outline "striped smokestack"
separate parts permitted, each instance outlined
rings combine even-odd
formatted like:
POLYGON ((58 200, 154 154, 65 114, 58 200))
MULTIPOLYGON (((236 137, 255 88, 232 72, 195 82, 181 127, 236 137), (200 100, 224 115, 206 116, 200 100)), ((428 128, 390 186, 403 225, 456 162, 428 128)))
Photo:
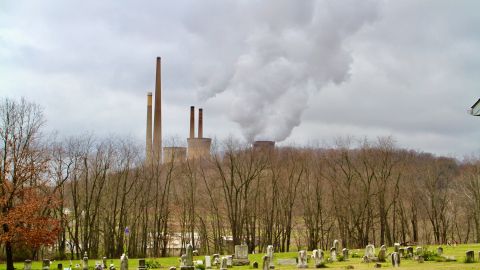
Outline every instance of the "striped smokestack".
POLYGON ((161 107, 161 58, 157 56, 156 63, 156 71, 155 94, 154 116, 153 137, 153 150, 154 156, 157 162, 161 162, 162 158, 162 130, 161 107))
POLYGON ((190 109, 190 134, 189 138, 194 138, 195 133, 194 126, 195 110, 194 106, 191 106, 190 109))
POLYGON ((151 162, 152 154, 152 93, 148 91, 147 96, 147 115, 146 136, 146 160, 148 164, 151 162))
POLYGON ((199 108, 199 112, 198 127, 198 138, 203 138, 203 109, 201 108, 199 108))

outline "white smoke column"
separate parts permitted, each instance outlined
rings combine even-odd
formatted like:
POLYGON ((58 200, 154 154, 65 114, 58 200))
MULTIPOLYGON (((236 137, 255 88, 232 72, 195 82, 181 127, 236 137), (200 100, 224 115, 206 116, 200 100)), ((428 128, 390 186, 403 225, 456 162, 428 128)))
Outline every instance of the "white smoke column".
POLYGON ((352 57, 344 46, 345 41, 367 23, 373 21, 377 16, 377 6, 371 2, 363 1, 306 1, 270 0, 272 1, 250 2, 246 5, 231 7, 238 11, 234 14, 230 14, 232 25, 223 25, 216 34, 226 36, 226 40, 233 35, 238 35, 240 44, 224 55, 234 54, 236 57, 223 57, 219 54, 220 60, 208 67, 204 66, 199 67, 198 81, 200 86, 200 95, 206 98, 213 98, 221 92, 226 92, 233 97, 230 115, 231 119, 239 124, 246 139, 250 141, 257 139, 285 140, 300 123, 302 114, 307 107, 309 95, 330 83, 340 84, 348 79, 352 57), (243 23, 245 27, 237 23, 243 23))

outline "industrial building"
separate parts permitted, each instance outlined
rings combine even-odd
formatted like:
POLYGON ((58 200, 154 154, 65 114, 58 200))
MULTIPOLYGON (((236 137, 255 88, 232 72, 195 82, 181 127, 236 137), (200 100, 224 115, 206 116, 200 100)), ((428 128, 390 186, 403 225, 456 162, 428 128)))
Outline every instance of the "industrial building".
MULTIPOLYGON (((190 106, 190 132, 187 141, 187 147, 170 146, 162 147, 162 115, 161 110, 162 106, 161 89, 161 58, 157 56, 156 63, 155 91, 153 97, 151 92, 147 92, 147 112, 146 135, 146 160, 148 164, 166 162, 181 162, 190 159, 202 159, 209 158, 211 154, 211 145, 212 139, 203 137, 203 108, 198 108, 198 130, 197 137, 195 137, 195 106, 190 106)), ((275 146, 275 141, 257 141, 252 144, 254 149, 264 152, 269 152, 274 150, 275 146)))

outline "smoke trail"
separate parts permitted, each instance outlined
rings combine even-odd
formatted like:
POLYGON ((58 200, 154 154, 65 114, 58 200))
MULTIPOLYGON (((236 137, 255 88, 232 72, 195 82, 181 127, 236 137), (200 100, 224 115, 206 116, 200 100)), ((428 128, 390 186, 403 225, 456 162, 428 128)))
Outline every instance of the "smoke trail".
POLYGON ((296 126, 300 125, 302 113, 306 109, 310 95, 330 83, 340 84, 348 79, 352 56, 345 46, 346 40, 366 24, 377 18, 377 6, 371 2, 361 1, 304 1, 272 0, 232 6, 232 4, 223 7, 226 11, 225 20, 230 24, 214 25, 217 21, 206 23, 214 33, 202 33, 212 42, 216 43, 210 57, 219 59, 215 63, 198 67, 197 78, 200 96, 207 99, 212 98, 223 92, 228 92, 233 98, 229 115, 231 119, 239 124, 247 140, 262 139, 285 140, 296 126))

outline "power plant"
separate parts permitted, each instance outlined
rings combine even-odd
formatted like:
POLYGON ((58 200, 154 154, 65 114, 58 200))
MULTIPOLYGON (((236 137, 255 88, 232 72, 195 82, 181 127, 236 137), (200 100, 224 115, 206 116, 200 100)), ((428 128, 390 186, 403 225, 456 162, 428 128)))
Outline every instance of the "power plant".
MULTIPOLYGON (((154 105, 152 110, 152 92, 147 92, 147 112, 146 135, 146 158, 147 164, 166 162, 179 162, 187 160, 210 158, 211 144, 212 138, 203 138, 203 108, 198 108, 198 134, 195 138, 195 106, 190 106, 190 131, 187 140, 187 147, 170 146, 162 147, 162 114, 161 110, 162 106, 161 89, 161 58, 157 56, 156 63, 156 73, 155 84, 154 105), (152 134, 152 123, 153 125, 153 137, 152 134), (152 119, 152 111, 153 113, 153 122, 152 119)), ((275 141, 255 141, 252 146, 256 150, 267 152, 273 151, 275 147, 275 141)))

